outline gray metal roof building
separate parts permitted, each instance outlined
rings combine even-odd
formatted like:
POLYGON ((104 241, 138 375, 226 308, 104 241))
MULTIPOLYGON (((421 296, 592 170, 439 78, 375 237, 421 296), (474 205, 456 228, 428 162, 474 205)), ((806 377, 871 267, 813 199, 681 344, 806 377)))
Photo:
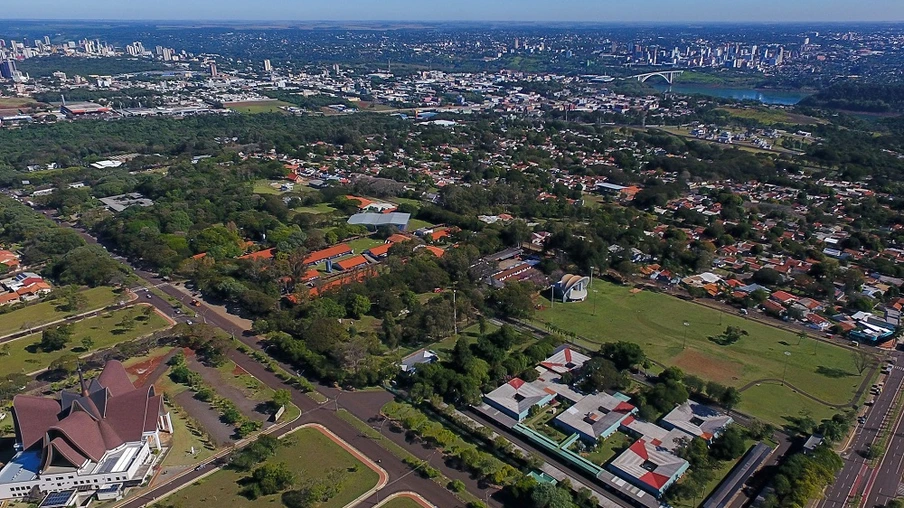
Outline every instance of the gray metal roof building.
POLYGON ((365 212, 356 214, 349 218, 348 224, 353 225, 362 225, 372 229, 387 226, 393 226, 402 231, 406 230, 410 219, 410 214, 398 212, 384 213, 365 212))

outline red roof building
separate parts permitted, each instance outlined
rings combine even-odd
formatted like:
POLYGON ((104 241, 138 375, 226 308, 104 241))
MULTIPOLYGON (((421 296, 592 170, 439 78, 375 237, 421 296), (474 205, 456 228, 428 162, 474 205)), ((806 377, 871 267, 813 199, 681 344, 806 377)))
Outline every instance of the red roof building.
POLYGON ((342 270, 351 270, 359 267, 368 265, 368 261, 364 256, 358 255, 335 263, 335 266, 342 270))
POLYGON ((275 257, 276 249, 271 247, 270 249, 266 249, 255 252, 250 253, 239 257, 238 259, 243 259, 266 260, 272 259, 275 257))
POLYGON ((311 253, 303 262, 308 265, 318 264, 327 260, 351 254, 353 253, 352 249, 348 245, 343 243, 321 250, 311 253))

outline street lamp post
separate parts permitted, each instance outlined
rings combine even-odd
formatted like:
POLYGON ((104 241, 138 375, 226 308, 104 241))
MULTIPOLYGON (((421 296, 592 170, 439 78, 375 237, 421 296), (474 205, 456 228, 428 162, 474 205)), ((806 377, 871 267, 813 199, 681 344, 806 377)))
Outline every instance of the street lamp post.
MULTIPOLYGON (((592 315, 595 316, 596 312, 597 299, 594 296, 593 305, 593 310, 592 315)), ((591 291, 594 293, 598 293, 598 291, 594 289, 594 290, 591 291)))
POLYGON ((788 360, 791 354, 792 353, 788 351, 784 351, 785 359, 783 371, 782 382, 782 386, 786 385, 785 384, 785 378, 787 370, 788 360))
POLYGON ((687 335, 687 331, 690 324, 687 320, 683 322, 684 330, 684 334, 683 349, 686 349, 687 335))

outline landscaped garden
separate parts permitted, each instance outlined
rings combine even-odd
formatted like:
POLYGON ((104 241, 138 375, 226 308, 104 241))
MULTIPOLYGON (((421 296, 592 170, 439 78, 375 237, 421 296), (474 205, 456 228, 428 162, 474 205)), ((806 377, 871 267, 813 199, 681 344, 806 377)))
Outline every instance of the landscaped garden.
POLYGON ((0 375, 35 372, 47 367, 54 368, 54 362, 74 355, 81 356, 150 334, 166 327, 168 323, 148 306, 136 306, 105 313, 65 326, 61 331, 56 325, 49 330, 24 337, 0 346, 0 375), (49 340, 44 337, 48 334, 52 335, 49 340))
POLYGON ((36 327, 65 318, 72 315, 99 309, 113 304, 118 299, 112 287, 98 287, 84 290, 78 293, 83 304, 80 309, 62 310, 61 307, 65 300, 53 301, 47 301, 36 303, 8 313, 0 314, 0 336, 6 335, 36 327))
POLYGON ((317 506, 321 508, 341 508, 360 496, 376 485, 378 474, 361 462, 316 428, 303 428, 279 441, 275 450, 262 461, 256 462, 246 469, 230 466, 219 471, 168 497, 160 505, 187 508, 215 505, 239 508, 282 504, 281 497, 296 492, 318 496, 322 500, 317 506), (278 492, 265 494, 259 490, 255 492, 253 486, 258 479, 270 474, 282 488, 278 492))

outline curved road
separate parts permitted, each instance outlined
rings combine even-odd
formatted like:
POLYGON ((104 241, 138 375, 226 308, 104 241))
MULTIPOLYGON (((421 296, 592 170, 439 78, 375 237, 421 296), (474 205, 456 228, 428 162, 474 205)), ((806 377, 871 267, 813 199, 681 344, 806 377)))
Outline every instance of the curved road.
MULTIPOLYGON (((229 357, 248 372, 273 389, 289 389, 294 403, 302 410, 302 416, 290 424, 273 433, 277 437, 307 423, 318 423, 329 429, 343 440, 380 465, 389 475, 389 484, 356 505, 362 507, 377 506, 384 498, 392 494, 412 491, 420 494, 431 503, 440 507, 465 507, 463 503, 448 490, 432 480, 421 477, 411 468, 373 440, 365 436, 336 414, 338 404, 328 403, 320 405, 293 387, 286 384, 257 361, 237 351, 231 351, 229 357)), ((172 491, 190 484, 210 471, 205 468, 194 470, 174 480, 145 492, 141 496, 123 503, 119 508, 141 508, 149 505, 172 491)), ((207 323, 217 327, 234 336, 253 349, 260 350, 259 337, 243 335, 247 330, 226 318, 202 302, 199 308, 207 323)), ((117 260, 131 267, 138 276, 146 282, 148 286, 153 286, 186 305, 190 305, 192 297, 159 279, 155 274, 135 268, 124 257, 111 255, 117 260)), ((154 293, 133 288, 141 301, 154 306, 164 314, 176 321, 185 321, 190 319, 183 314, 177 314, 171 304, 154 293)), ((502 507, 501 503, 488 496, 492 492, 484 488, 484 492, 473 493, 495 507, 502 507)), ((72 228, 90 244, 102 245, 93 236, 78 228, 72 228)), ((54 217, 50 211, 43 211, 49 217, 54 217)))

